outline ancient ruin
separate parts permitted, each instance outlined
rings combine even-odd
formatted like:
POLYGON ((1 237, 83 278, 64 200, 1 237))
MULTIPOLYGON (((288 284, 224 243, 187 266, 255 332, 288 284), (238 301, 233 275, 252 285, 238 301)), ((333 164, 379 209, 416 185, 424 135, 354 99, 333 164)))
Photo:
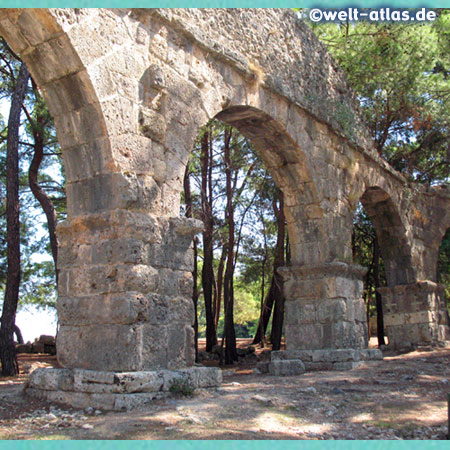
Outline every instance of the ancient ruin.
POLYGON ((183 172, 200 127, 215 117, 236 127, 253 142, 285 196, 285 211, 292 248, 292 265, 284 268, 286 303, 286 351, 273 354, 270 370, 276 375, 300 373, 305 369, 350 369, 365 359, 381 358, 381 351, 367 349, 366 319, 362 294, 364 269, 352 263, 351 240, 353 214, 360 200, 374 223, 385 263, 388 287, 381 289, 386 312, 385 323, 391 346, 434 344, 450 339, 448 320, 442 288, 436 282, 436 264, 441 240, 450 225, 450 190, 442 187, 413 186, 378 157, 358 113, 358 104, 342 73, 306 25, 291 10, 249 9, 3 9, 0 13, 0 33, 27 64, 54 117, 67 173, 68 220, 57 228, 60 246, 58 359, 64 368, 34 371, 29 392, 55 400, 110 409, 128 408, 169 391, 174 379, 186 379, 198 386, 220 385, 220 370, 194 366, 191 239, 199 230, 199 222, 179 216, 183 172))

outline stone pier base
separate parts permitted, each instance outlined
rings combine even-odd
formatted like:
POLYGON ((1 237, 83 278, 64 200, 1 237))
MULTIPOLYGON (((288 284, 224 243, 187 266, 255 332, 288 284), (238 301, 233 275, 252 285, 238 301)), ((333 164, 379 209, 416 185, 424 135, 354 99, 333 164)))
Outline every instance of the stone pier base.
POLYGON ((267 372, 273 375, 287 376, 300 374, 306 371, 323 370, 350 370, 359 366, 362 362, 372 360, 383 360, 382 352, 377 349, 321 349, 319 350, 274 351, 271 355, 271 361, 267 366, 267 372))
POLYGON ((398 285, 392 288, 386 287, 378 289, 382 297, 383 303, 383 313, 385 332, 389 339, 389 348, 396 349, 412 348, 417 346, 440 345, 448 345, 450 340, 450 333, 448 313, 446 309, 444 286, 430 281, 421 281, 412 284, 398 285))
POLYGON ((174 371, 165 370, 129 372, 111 372, 76 369, 38 369, 31 373, 28 386, 26 390, 27 394, 55 402, 63 403, 80 408, 92 407, 97 409, 118 411, 131 409, 148 403, 155 399, 178 393, 182 395, 185 389, 206 388, 220 386, 222 379, 221 369, 204 367, 193 367, 174 371))

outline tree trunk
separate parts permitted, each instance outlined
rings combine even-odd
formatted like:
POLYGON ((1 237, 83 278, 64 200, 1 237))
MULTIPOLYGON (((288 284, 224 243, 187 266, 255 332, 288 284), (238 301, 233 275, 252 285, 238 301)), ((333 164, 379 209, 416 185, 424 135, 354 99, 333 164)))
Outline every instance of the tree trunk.
POLYGON ((23 336, 20 329, 17 325, 14 325, 14 333, 16 336, 18 344, 24 344, 24 341, 23 336))
MULTIPOLYGON (((28 179, 29 177, 29 185, 33 194, 40 204, 46 216, 48 226, 51 250, 55 268, 56 283, 58 283, 58 268, 57 264, 58 248, 58 243, 56 233, 57 215, 53 203, 50 198, 40 185, 38 181, 38 173, 44 154, 44 137, 45 119, 38 110, 35 123, 31 123, 34 140, 34 155, 29 168, 28 179)), ((39 96, 39 91, 33 82, 34 92, 37 99, 39 96)))
POLYGON ((380 250, 377 238, 375 235, 374 242, 373 252, 374 268, 374 273, 375 295, 376 299, 377 321, 377 328, 378 346, 385 345, 384 334, 384 324, 383 315, 382 300, 381 295, 377 290, 378 287, 380 287, 379 262, 380 256, 380 250))
POLYGON ((214 312, 215 312, 214 316, 216 331, 218 328, 218 324, 220 317, 221 302, 223 289, 223 280, 225 264, 226 257, 228 253, 227 247, 225 244, 222 246, 222 250, 217 273, 217 292, 216 303, 214 312))
POLYGON ((7 215, 7 255, 8 267, 6 288, 0 330, 0 356, 3 376, 15 376, 19 371, 13 337, 15 324, 15 320, 18 302, 21 272, 20 267, 20 237, 19 174, 19 158, 18 154, 20 119, 22 105, 27 87, 29 75, 26 65, 22 63, 17 81, 11 100, 11 105, 8 123, 7 148, 7 203, 6 207, 7 215))
POLYGON ((224 327, 225 349, 225 364, 231 364, 237 360, 236 343, 233 312, 234 314, 234 305, 233 278, 234 272, 234 231, 235 226, 234 222, 233 199, 230 147, 231 131, 227 128, 225 129, 224 150, 224 157, 226 177, 226 197, 227 199, 226 212, 228 228, 228 242, 227 246, 228 252, 224 280, 224 310, 225 314, 224 327))
POLYGON ((270 288, 268 293, 264 301, 262 313, 259 320, 256 334, 252 344, 258 344, 265 335, 274 304, 275 304, 274 315, 272 321, 271 341, 273 350, 279 350, 281 345, 282 330, 284 315, 284 306, 283 283, 282 278, 278 273, 277 269, 285 265, 285 259, 284 257, 286 236, 284 210, 283 209, 284 204, 281 190, 279 191, 280 201, 280 207, 278 208, 275 202, 272 204, 277 221, 277 239, 274 258, 273 271, 270 288))
POLYGON ((204 226, 204 230, 202 234, 203 240, 203 244, 204 258, 202 272, 202 285, 205 304, 206 326, 206 351, 211 352, 214 345, 218 344, 212 308, 214 284, 213 249, 213 221, 211 205, 212 199, 207 198, 209 190, 208 183, 209 176, 208 175, 210 165, 209 162, 209 137, 206 131, 201 139, 201 156, 202 184, 201 193, 202 215, 204 226))
POLYGON ((24 341, 23 336, 19 327, 15 324, 14 325, 13 330, 13 334, 15 334, 16 338, 18 344, 24 344, 24 341))
POLYGON ((274 299, 274 309, 272 323, 271 338, 272 350, 280 350, 281 344, 282 332, 284 316, 284 307, 285 299, 283 293, 283 280, 277 269, 285 264, 284 255, 285 229, 284 202, 283 193, 279 191, 279 209, 274 200, 273 204, 273 208, 277 221, 277 236, 276 251, 274 260, 273 283, 274 289, 273 293, 274 299))
POLYGON ((265 285, 265 269, 268 257, 267 252, 267 241, 266 230, 263 218, 261 213, 261 218, 263 226, 264 248, 264 255, 261 266, 261 308, 260 315, 254 339, 253 338, 252 344, 256 344, 261 343, 261 348, 264 348, 265 344, 265 335, 270 316, 272 312, 273 302, 273 297, 271 294, 272 290, 273 278, 272 281, 271 286, 265 298, 264 299, 265 285))
MULTIPOLYGON (((194 259, 193 276, 193 290, 192 297, 194 309, 194 322, 193 326, 194 332, 195 358, 195 361, 198 362, 198 300, 199 295, 198 288, 198 258, 197 239, 198 238, 194 237, 193 242, 194 259)), ((190 184, 190 179, 189 166, 187 166, 184 177, 184 188, 186 208, 186 217, 191 218, 193 217, 192 204, 192 198, 190 184)))
MULTIPOLYGON (((261 311, 256 331, 255 336, 252 342, 253 345, 260 343, 263 348, 265 344, 265 335, 270 317, 272 313, 274 296, 272 295, 274 279, 272 278, 271 285, 269 291, 266 296, 261 306, 261 311)), ((263 291, 263 282, 261 288, 263 291)))

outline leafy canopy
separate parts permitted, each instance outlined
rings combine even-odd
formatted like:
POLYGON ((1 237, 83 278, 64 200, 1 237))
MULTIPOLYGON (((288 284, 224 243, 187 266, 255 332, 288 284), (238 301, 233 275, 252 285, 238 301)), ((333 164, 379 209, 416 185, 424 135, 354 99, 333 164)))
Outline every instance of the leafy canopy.
POLYGON ((437 20, 431 23, 421 24, 378 23, 370 22, 319 24, 311 25, 318 38, 323 42, 347 75, 350 86, 355 90, 378 152, 397 169, 413 180, 426 183, 449 182, 450 146, 450 10, 439 10, 437 20))

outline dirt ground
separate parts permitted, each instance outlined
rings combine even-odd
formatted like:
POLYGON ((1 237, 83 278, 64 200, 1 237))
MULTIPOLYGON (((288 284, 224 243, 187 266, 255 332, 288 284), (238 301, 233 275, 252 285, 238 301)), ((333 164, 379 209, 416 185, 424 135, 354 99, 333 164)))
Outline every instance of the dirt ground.
MULTIPOLYGON (((173 397, 156 401, 149 406, 127 412, 107 412, 90 409, 82 410, 31 399, 22 393, 28 375, 23 374, 15 378, 0 378, 0 439, 251 439, 446 439, 448 414, 447 399, 450 392, 450 349, 423 349, 404 354, 386 354, 383 361, 371 362, 351 371, 309 372, 300 376, 278 377, 253 373, 256 358, 233 367, 223 368, 223 383, 220 388, 196 391, 192 397, 173 397)), ((56 358, 42 355, 20 355, 20 365, 26 372, 38 367, 56 366, 56 358)), ((268 358, 268 352, 258 352, 258 359, 268 358)), ((241 341, 239 346, 245 346, 249 342, 241 341)))

